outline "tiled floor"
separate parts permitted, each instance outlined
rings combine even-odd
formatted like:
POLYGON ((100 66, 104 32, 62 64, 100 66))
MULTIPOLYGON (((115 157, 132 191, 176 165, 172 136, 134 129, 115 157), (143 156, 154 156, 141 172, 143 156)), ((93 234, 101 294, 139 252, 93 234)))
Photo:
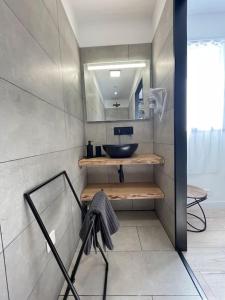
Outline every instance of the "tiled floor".
MULTIPOLYGON (((121 227, 118 233, 113 236, 114 250, 106 253, 109 263, 109 273, 107 295, 109 300, 165 300, 169 299, 180 300, 199 300, 198 294, 180 259, 174 249, 160 223, 153 212, 118 212, 121 227)), ((100 255, 93 252, 88 256, 84 256, 76 280, 76 288, 82 300, 97 300, 102 299, 104 269, 104 265, 100 255)))
MULTIPOLYGON (((207 230, 202 233, 188 233, 188 252, 184 254, 187 260, 195 274, 204 291, 206 295, 209 300, 225 300, 225 207, 214 207, 214 208, 205 206, 205 211, 207 219, 207 230)), ((189 220, 193 222, 193 218, 189 220)), ((196 225, 198 223, 194 221, 196 225)))

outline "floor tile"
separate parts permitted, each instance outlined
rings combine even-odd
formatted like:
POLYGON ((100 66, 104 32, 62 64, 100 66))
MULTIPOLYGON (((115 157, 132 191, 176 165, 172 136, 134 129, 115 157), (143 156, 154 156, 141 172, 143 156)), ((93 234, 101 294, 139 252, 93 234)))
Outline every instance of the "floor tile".
MULTIPOLYGON (((117 233, 116 233, 111 236, 114 248, 112 251, 132 251, 136 251, 141 250, 141 246, 138 234, 137 229, 136 227, 120 227, 117 233)), ((101 246, 102 246, 102 241, 101 236, 102 235, 98 234, 98 240, 101 246)), ((82 243, 80 242, 78 246, 78 249, 80 249, 82 243)), ((92 246, 91 252, 95 252, 95 250, 92 246)), ((106 249, 107 251, 111 251, 111 250, 106 249)))
POLYGON ((225 298, 225 274, 221 274, 217 273, 218 274, 208 273, 201 274, 205 280, 212 291, 214 295, 217 300, 224 300, 225 298))
POLYGON ((141 250, 141 247, 138 235, 137 228, 135 227, 120 227, 119 231, 112 236, 113 246, 114 244, 114 250, 112 251, 136 251, 141 250))
MULTIPOLYGON (((112 252, 108 253, 109 267, 108 295, 115 296, 119 295, 123 296, 152 295, 198 295, 185 269, 176 252, 156 252, 158 251, 144 252, 138 251, 136 252, 112 252)), ((102 294, 104 273, 104 264, 103 264, 100 256, 93 253, 89 256, 83 258, 76 280, 76 289, 80 295, 92 295, 97 296, 102 294)))
MULTIPOLYGON (((107 299, 112 300, 153 300, 153 296, 169 295, 173 297, 177 296, 177 300, 195 300, 189 297, 198 294, 178 255, 175 251, 156 215, 152 212, 131 212, 118 212, 121 227, 118 232, 113 237, 114 251, 107 251, 106 255, 109 262, 109 274, 108 282, 107 299), (185 298, 179 298, 180 295, 189 296, 185 298)), ((76 279, 76 288, 82 300, 98 300, 102 299, 105 265, 100 254, 92 252, 89 256, 84 256, 80 265, 76 279)), ((64 287, 60 295, 64 295, 65 287, 64 287)))
POLYGON ((189 248, 187 252, 184 252, 184 255, 192 269, 193 270, 198 270, 208 272, 224 272, 225 274, 225 250, 218 248, 220 249, 200 248, 192 248, 194 249, 189 248))
POLYGON ((145 287, 149 294, 156 295, 192 295, 199 295, 193 284, 185 268, 178 255, 176 251, 160 252, 152 252, 146 252, 144 253, 147 272, 146 276, 147 280, 145 287), (149 279, 151 279, 153 284, 153 292, 148 291, 148 287, 150 283, 149 279))
MULTIPOLYGON (((225 218, 207 218, 207 231, 215 231, 213 230, 220 231, 225 231, 225 218)), ((197 219, 192 217, 188 217, 188 221, 194 226, 198 228, 202 228, 202 223, 198 220, 197 219)), ((201 215, 199 214, 198 214, 199 216, 201 215)))
POLYGON ((110 266, 108 294, 113 295, 186 295, 198 295, 181 261, 176 252, 168 251, 162 252, 152 251, 150 252, 112 252, 108 254, 110 266))
POLYGON ((108 254, 110 267, 109 277, 108 292, 109 295, 142 295, 142 289, 145 279, 145 263, 143 254, 139 250, 139 252, 112 252, 108 254))
POLYGON ((201 273, 202 272, 196 271, 194 271, 194 275, 195 275, 200 285, 206 296, 208 300, 217 300, 212 292, 211 288, 209 286, 203 277, 201 273))
MULTIPOLYGON (((151 300, 153 299, 152 296, 107 296, 107 300, 151 300)), ((102 300, 102 296, 80 296, 81 300, 102 300)), ((57 299, 59 300, 63 300, 63 296, 61 296, 57 299)), ((69 295, 68 299, 74 299, 74 297, 70 296, 69 295)), ((196 298, 192 300, 199 300, 196 298)), ((183 299, 186 300, 186 298, 183 299)), ((180 300, 179 298, 178 300, 180 300)), ((181 300, 183 300, 182 298, 181 300)), ((191 300, 193 299, 189 299, 191 300)))
POLYGON ((160 222, 157 217, 155 213, 151 211, 121 211, 116 213, 119 219, 121 228, 122 227, 125 226, 146 226, 154 224, 160 224, 160 222))
POLYGON ((225 218, 207 218, 207 230, 217 230, 221 231, 219 230, 225 231, 225 218))
MULTIPOLYGON (((202 206, 206 215, 207 218, 213 218, 217 219, 218 218, 225 218, 225 207, 218 206, 218 207, 214 204, 210 204, 210 205, 206 203, 203 203, 202 206)), ((189 209, 188 208, 188 212, 191 212, 196 214, 199 215, 199 208, 196 206, 189 209)))
POLYGON ((201 300, 201 297, 199 296, 155 296, 154 295, 153 300, 201 300))
MULTIPOLYGON (((99 253, 95 254, 95 252, 90 252, 92 253, 88 256, 84 255, 82 259, 77 273, 75 286, 77 291, 79 295, 102 295, 104 280, 105 268, 105 264, 102 257, 99 253)), ((61 292, 61 295, 63 295, 65 291, 65 284, 61 292)), ((71 291, 70 294, 71 296, 71 291)))
POLYGON ((168 237, 161 224, 155 224, 151 226, 139 227, 138 228, 138 233, 140 238, 141 244, 143 250, 158 250, 162 251, 167 250, 174 250, 174 248, 168 237))
MULTIPOLYGON (((188 251, 184 255, 193 270, 195 275, 208 299, 211 300, 225 299, 225 251, 225 208, 217 206, 213 204, 207 205, 203 203, 204 210, 207 217, 207 228, 205 232, 201 233, 188 233, 188 251)), ((200 225, 197 221, 191 218, 189 219, 193 225, 200 225)), ((192 208, 191 210, 196 212, 198 216, 200 211, 192 208)))
POLYGON ((208 248, 212 247, 217 248, 225 248, 225 235, 224 231, 204 231, 206 232, 196 233, 188 232, 188 247, 193 248, 208 248))

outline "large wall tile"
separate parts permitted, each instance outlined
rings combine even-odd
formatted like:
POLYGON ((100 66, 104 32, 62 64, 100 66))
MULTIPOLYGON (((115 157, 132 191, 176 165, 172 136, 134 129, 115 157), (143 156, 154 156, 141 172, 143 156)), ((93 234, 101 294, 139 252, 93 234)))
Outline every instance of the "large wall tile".
MULTIPOLYGON (((88 171, 88 183, 108 183, 109 181, 109 177, 108 177, 110 173, 109 172, 109 167, 89 167, 87 173, 88 171)), ((110 178, 110 181, 112 181, 112 178, 110 178)))
MULTIPOLYGON (((173 29, 171 29, 168 36, 166 41, 164 43, 161 51, 157 59, 157 66, 156 68, 153 62, 153 84, 158 83, 156 84, 160 87, 163 80, 167 79, 172 76, 171 75, 171 71, 174 67, 175 62, 174 59, 173 39, 171 38, 173 35, 173 29)), ((155 57, 154 52, 153 53, 153 57, 155 57)))
MULTIPOLYGON (((49 262, 46 269, 44 270, 43 274, 40 278, 31 294, 28 299, 31 300, 42 300, 44 299, 53 300, 57 299, 62 287, 64 282, 64 278, 62 277, 61 272, 54 258, 52 258, 49 262), (55 285, 57 281, 57 286, 55 285)), ((63 237, 60 242, 58 249, 59 254, 62 259, 65 266, 68 270, 73 258, 77 245, 77 240, 74 239, 74 236, 72 223, 70 223, 63 237)))
POLYGON ((147 44, 138 44, 128 45, 128 55, 129 59, 134 60, 142 60, 151 59, 151 44, 149 43, 145 43, 147 44))
POLYGON ((75 86, 74 83, 63 82, 63 95, 65 106, 65 111, 77 118, 81 120, 83 120, 83 101, 82 97, 78 91, 77 91, 75 86))
POLYGON ((129 57, 128 45, 115 45, 117 46, 112 46, 94 47, 82 48, 81 54, 81 58, 83 63, 94 63, 105 62, 120 61, 127 60, 129 57))
MULTIPOLYGON (((153 180, 153 169, 151 166, 145 165, 136 165, 134 166, 123 166, 125 181, 126 182, 152 182, 153 180)), ((113 182, 118 183, 119 181, 118 171, 118 167, 114 166, 110 167, 108 167, 108 178, 109 182, 113 182)))
POLYGON ((80 57, 76 55, 77 50, 78 52, 78 47, 72 42, 65 41, 65 39, 60 34, 60 43, 61 59, 62 69, 61 67, 62 72, 63 80, 64 85, 68 86, 68 84, 71 84, 76 89, 79 94, 81 94, 80 76, 80 65, 78 60, 79 58, 80 57))
MULTIPOLYGON (((52 253, 47 254, 46 246, 46 242, 36 222, 34 222, 6 249, 6 260, 10 293, 10 299, 26 299, 31 292, 33 287, 36 283, 44 270, 48 262, 52 257, 52 253), (16 272, 14 270, 18 261, 24 266, 16 272)), ((55 230, 56 238, 56 249, 60 249, 61 240, 64 239, 67 234, 67 230, 68 224, 72 224, 71 202, 66 200, 64 194, 62 194, 40 215, 49 233, 53 230, 55 230)), ((67 252, 72 256, 75 251, 74 246, 74 242, 72 248, 68 242, 66 245, 67 252)), ((73 231, 73 241, 75 241, 75 236, 73 231)), ((76 241, 79 239, 77 234, 76 241)), ((69 260, 65 256, 64 259, 69 260)))
MULTIPOLYGON (((0 253, 0 280, 1 278, 0 283, 0 299, 3 300, 8 300, 8 295, 6 281, 6 277, 4 264, 3 255, 4 254, 0 253)), ((0 242, 1 244, 1 240, 0 242)))
MULTIPOLYGON (((66 170, 70 178, 78 197, 86 184, 87 173, 85 168, 79 168, 78 161, 84 154, 84 130, 82 101, 80 85, 80 66, 78 45, 62 6, 60 0, 37 0, 30 1, 0 0, 0 22, 1 30, 0 47, 1 51, 0 60, 1 67, 0 74, 0 102, 1 106, 0 115, 1 140, 0 145, 0 175, 2 179, 0 183, 1 196, 0 201, 0 221, 5 250, 10 299, 56 299, 64 279, 57 267, 51 253, 47 254, 45 241, 30 209, 23 196, 24 192, 62 171, 66 170)), ((56 245, 67 267, 69 266, 75 251, 81 224, 81 212, 64 178, 60 177, 33 194, 32 198, 49 232, 55 228, 56 234, 56 245)), ((5 299, 4 281, 0 280, 0 287, 1 299, 5 299)), ((2 274, 2 259, 0 253, 0 277, 4 278, 2 274)))
POLYGON ((0 102, 1 107, 0 114, 0 130, 1 134, 0 149, 0 157, 1 162, 42 154, 61 150, 66 148, 64 112, 33 96, 29 93, 25 92, 18 88, 0 79, 0 93, 1 97, 0 102))
POLYGON ((106 123, 86 123, 85 126, 85 132, 86 144, 87 144, 89 140, 94 142, 93 143, 96 145, 99 145, 106 144, 107 140, 106 125, 106 123))
POLYGON ((169 34, 170 30, 173 26, 173 17, 172 19, 173 13, 173 0, 167 0, 166 3, 165 7, 161 16, 161 18, 155 35, 154 40, 152 44, 152 50, 154 54, 155 58, 156 60, 163 47, 163 45, 165 42, 169 34))
POLYGON ((66 116, 65 114, 66 120, 66 144, 68 148, 76 147, 85 145, 84 144, 84 125, 82 121, 76 118, 69 114, 67 114, 66 116))
POLYGON ((129 210, 128 211, 133 209, 133 204, 132 200, 121 200, 117 201, 111 201, 112 207, 115 209, 113 210, 120 211, 124 211, 125 209, 125 211, 129 210))
POLYGON ((174 183, 174 179, 162 172, 158 169, 156 169, 155 172, 155 182, 159 185, 163 192, 165 196, 164 203, 173 211, 175 211, 175 198, 174 183))
POLYGON ((121 122, 123 123, 117 122, 111 122, 106 124, 107 136, 107 143, 109 144, 118 143, 119 141, 119 137, 114 135, 114 127, 123 127, 132 126, 134 130, 134 134, 130 136, 122 136, 120 137, 121 141, 121 143, 143 143, 152 142, 153 140, 153 123, 148 120, 146 121, 141 121, 137 122, 133 121, 121 122))
POLYGON ((164 200, 155 201, 155 206, 157 215, 159 218, 162 224, 172 243, 175 244, 175 220, 174 211, 170 210, 170 208, 162 201, 164 200))
POLYGON ((133 200, 133 210, 153 210, 155 209, 155 205, 154 202, 156 201, 149 199, 145 199, 147 200, 133 200))
MULTIPOLYGON (((70 150, 47 155, 0 164, 1 181, 0 186, 2 193, 0 204, 0 217, 2 225, 4 244, 7 245, 21 232, 28 226, 33 219, 33 217, 28 206, 23 198, 23 193, 58 173, 66 169, 76 190, 85 177, 85 168, 80 169, 76 163, 78 159, 83 153, 82 147, 70 150)), ((49 203, 59 195, 65 187, 65 181, 60 178, 51 184, 42 191, 33 195, 33 198, 40 211, 43 211, 49 203)))
POLYGON ((58 0, 43 0, 43 1, 46 6, 46 7, 48 10, 56 25, 58 26, 58 22, 57 9, 57 5, 56 1, 58 0))
POLYGON ((47 254, 45 241, 37 224, 33 222, 33 225, 23 232, 5 251, 7 268, 8 280, 10 295, 10 299, 26 299, 31 292, 38 279, 43 271, 47 263, 51 256, 51 254, 47 254), (17 270, 15 273, 15 267, 17 264, 17 270), (18 268, 19 264, 22 266, 18 268))
MULTIPOLYGON (((0 235, 1 233, 0 240, 0 255, 1 255, 3 251, 2 242, 2 236, 1 227, 1 223, 0 226, 0 235)), ((1 218, 0 220, 1 222, 1 218)))
POLYGON ((145 143, 138 143, 138 147, 136 151, 137 154, 146 154, 153 153, 153 142, 149 142, 145 143))
POLYGON ((0 77, 8 80, 28 91, 53 104, 62 108, 64 108, 62 96, 62 86, 58 67, 51 61, 45 52, 38 44, 2 0, 0 2, 0 27, 3 28, 0 41, 1 54, 0 59, 1 68, 0 73, 0 77))
POLYGON ((61 59, 61 65, 63 84, 63 97, 65 106, 65 110, 82 121, 83 117, 83 102, 81 94, 81 76, 80 69, 79 48, 72 30, 67 18, 63 7, 61 1, 57 0, 59 20, 60 47, 61 59))
POLYGON ((154 153, 159 155, 163 157, 165 162, 164 165, 155 167, 155 169, 164 172, 164 173, 172 178, 174 178, 174 145, 163 144, 155 143, 154 146, 154 153))
POLYGON ((167 111, 166 111, 164 115, 163 120, 161 121, 157 118, 155 118, 154 125, 154 142, 157 143, 161 143, 173 145, 174 143, 174 110, 172 109, 167 111))
MULTIPOLYGON (((80 64, 79 57, 79 53, 78 44, 72 28, 69 21, 64 9, 64 7, 61 1, 62 0, 55 0, 57 1, 58 15, 58 20, 59 32, 62 38, 63 36, 64 40, 64 41, 71 45, 71 48, 75 50, 73 56, 77 58, 77 64, 80 64)), ((47 0, 49 1, 51 0, 47 0)))
POLYGON ((167 0, 153 41, 152 49, 153 55, 152 63, 153 75, 153 87, 159 87, 166 88, 168 95, 168 100, 164 116, 161 123, 157 115, 154 118, 154 152, 164 157, 165 159, 165 166, 160 166, 154 168, 154 177, 155 181, 163 191, 165 195, 165 199, 157 201, 155 201, 156 211, 167 233, 174 245, 175 239, 175 194, 174 171, 174 108, 173 110, 174 102, 174 60, 173 37, 173 0, 167 0))
POLYGON ((32 35, 40 45, 48 54, 50 58, 54 60, 58 65, 60 57, 59 52, 59 47, 58 30, 57 26, 49 15, 48 9, 47 9, 42 0, 31 1, 23 0, 18 1, 16 0, 6 0, 7 3, 12 10, 25 27, 32 35), (26 9, 23 8, 26 7, 26 9), (42 21, 45 20, 45 22, 42 21))

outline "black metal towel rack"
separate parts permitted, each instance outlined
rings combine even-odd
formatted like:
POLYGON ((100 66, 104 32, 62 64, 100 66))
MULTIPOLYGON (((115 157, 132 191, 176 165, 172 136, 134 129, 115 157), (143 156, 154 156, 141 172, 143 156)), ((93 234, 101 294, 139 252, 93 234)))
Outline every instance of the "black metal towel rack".
MULTIPOLYGON (((56 179, 61 176, 65 177, 68 184, 80 209, 83 216, 84 216, 86 209, 81 203, 68 176, 66 172, 67 171, 63 171, 49 179, 41 184, 37 186, 25 193, 24 192, 24 197, 28 203, 41 230, 50 248, 61 271, 67 283, 67 288, 63 299, 66 300, 68 297, 70 291, 76 300, 81 300, 74 286, 75 281, 75 277, 82 257, 84 252, 85 247, 95 224, 96 216, 94 215, 91 220, 89 228, 84 241, 83 241, 75 263, 74 267, 70 276, 64 265, 62 260, 59 255, 57 250, 51 239, 45 226, 40 215, 37 210, 31 197, 32 194, 56 179)), ((106 298, 107 285, 108 273, 108 262, 104 253, 98 241, 97 237, 95 235, 96 245, 100 252, 102 256, 105 263, 105 272, 103 292, 103 300, 107 299, 106 298)))

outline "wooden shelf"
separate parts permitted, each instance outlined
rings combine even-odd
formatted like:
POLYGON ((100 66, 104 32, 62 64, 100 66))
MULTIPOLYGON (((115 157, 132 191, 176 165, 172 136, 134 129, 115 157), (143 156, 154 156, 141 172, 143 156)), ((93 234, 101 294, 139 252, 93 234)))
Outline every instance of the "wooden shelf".
POLYGON ((107 195, 110 200, 127 200, 156 199, 161 199, 165 198, 163 193, 157 185, 150 183, 98 183, 96 184, 88 184, 81 194, 81 200, 84 201, 91 201, 95 193, 101 190, 103 190, 107 195))
POLYGON ((97 166, 105 166, 126 165, 140 165, 138 164, 145 165, 160 165, 164 164, 164 160, 162 157, 155 154, 136 154, 129 158, 117 158, 103 157, 99 157, 88 159, 84 158, 80 160, 79 161, 79 167, 86 166, 92 167, 97 166))

